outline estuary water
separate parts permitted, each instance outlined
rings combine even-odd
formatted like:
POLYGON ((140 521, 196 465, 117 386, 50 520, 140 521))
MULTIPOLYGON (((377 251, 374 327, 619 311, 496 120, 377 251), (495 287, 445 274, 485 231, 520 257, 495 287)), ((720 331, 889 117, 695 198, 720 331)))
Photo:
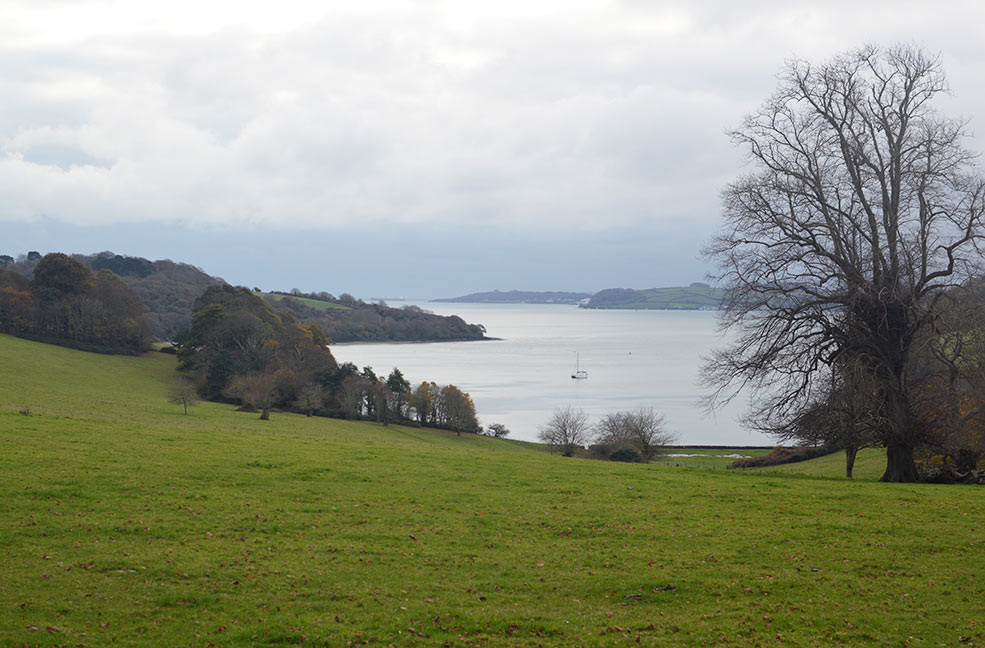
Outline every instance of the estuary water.
POLYGON ((371 367, 383 377, 397 366, 415 388, 423 380, 455 385, 473 397, 481 424, 502 423, 511 431, 510 438, 536 440, 539 429, 549 420, 555 408, 570 406, 585 409, 593 423, 606 413, 646 406, 664 414, 669 428, 677 434, 679 444, 732 445, 771 445, 770 437, 742 428, 736 419, 746 405, 736 401, 709 418, 698 402, 704 392, 697 382, 702 357, 724 342, 717 330, 715 311, 669 311, 591 310, 565 305, 507 305, 395 302, 393 306, 411 303, 441 315, 458 315, 468 322, 485 325, 488 336, 501 339, 488 341, 405 344, 360 344, 332 345, 336 360, 371 367), (577 362, 589 374, 586 380, 571 379, 577 362))

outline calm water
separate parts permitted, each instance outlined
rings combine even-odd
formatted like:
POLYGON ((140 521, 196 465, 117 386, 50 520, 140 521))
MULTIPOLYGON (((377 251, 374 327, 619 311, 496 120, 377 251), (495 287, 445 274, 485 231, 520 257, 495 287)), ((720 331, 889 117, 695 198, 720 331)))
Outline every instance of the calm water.
POLYGON ((558 407, 572 406, 584 409, 594 422, 605 413, 648 405, 665 414, 670 428, 679 434, 679 443, 743 445, 769 445, 771 438, 741 428, 735 420, 744 405, 734 404, 709 419, 697 402, 703 392, 697 383, 700 358, 722 342, 716 330, 716 313, 705 311, 642 311, 590 310, 560 305, 500 305, 420 303, 423 308, 442 315, 457 314, 470 323, 485 324, 489 336, 503 339, 495 341, 414 344, 361 344, 332 346, 332 351, 340 362, 350 361, 361 367, 371 365, 379 376, 388 374, 396 365, 415 388, 423 379, 441 384, 453 383, 473 396, 481 424, 504 423, 511 431, 511 437, 535 441, 538 430, 558 407), (588 380, 572 380, 577 353, 580 357, 580 367, 589 372, 588 380))

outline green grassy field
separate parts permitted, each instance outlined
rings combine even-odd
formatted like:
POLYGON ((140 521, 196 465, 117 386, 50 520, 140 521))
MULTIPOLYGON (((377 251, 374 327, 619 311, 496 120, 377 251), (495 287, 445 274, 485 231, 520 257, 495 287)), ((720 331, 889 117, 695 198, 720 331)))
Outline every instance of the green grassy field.
POLYGON ((253 292, 262 299, 269 297, 276 301, 280 301, 286 297, 290 297, 307 306, 321 311, 332 310, 351 310, 350 307, 332 302, 328 302, 304 297, 298 297, 290 295, 285 295, 278 293, 253 292))
MULTIPOLYGON (((748 458, 768 454, 771 450, 755 449, 733 449, 725 448, 717 449, 697 448, 695 449, 674 449, 674 453, 685 453, 693 455, 684 457, 664 456, 655 459, 656 464, 717 470, 726 470, 736 460, 729 455, 738 454, 748 458)), ((845 452, 839 451, 810 461, 790 463, 774 466, 742 469, 738 472, 771 474, 775 473, 823 478, 829 477, 836 478, 843 477, 845 473, 845 452)), ((853 471, 855 479, 875 481, 883 475, 886 467, 885 449, 870 448, 859 451, 853 471)))
POLYGON ((811 467, 818 475, 730 471, 620 464, 561 458, 517 443, 394 426, 389 428, 276 413, 268 423, 224 405, 200 403, 186 416, 163 399, 175 358, 159 353, 140 358, 97 356, 0 336, 0 557, 0 645, 61 646, 701 646, 984 646, 985 635, 985 490, 979 488, 890 484, 836 478, 843 466, 811 467))

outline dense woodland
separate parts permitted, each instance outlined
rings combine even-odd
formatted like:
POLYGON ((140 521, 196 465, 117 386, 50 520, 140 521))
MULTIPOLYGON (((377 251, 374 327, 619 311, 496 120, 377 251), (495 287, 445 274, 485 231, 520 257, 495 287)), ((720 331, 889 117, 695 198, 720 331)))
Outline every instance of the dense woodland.
POLYGON ((396 367, 386 378, 376 375, 370 366, 360 370, 352 363, 338 364, 328 348, 329 339, 317 322, 300 323, 289 308, 279 312, 248 289, 221 284, 209 287, 195 302, 192 326, 176 336, 175 342, 181 369, 198 392, 207 399, 240 403, 243 408, 259 410, 265 420, 274 409, 352 419, 368 418, 386 424, 397 421, 448 428, 461 432, 479 432, 474 403, 469 396, 453 385, 439 386, 434 383, 424 383, 414 391, 396 367))
POLYGON ((86 259, 93 269, 108 268, 122 277, 147 307, 147 317, 156 340, 169 342, 178 331, 188 327, 191 322, 191 314, 193 301, 210 286, 222 283, 221 279, 211 276, 194 266, 169 260, 160 260, 152 262, 145 259, 103 253, 86 259))
MULTIPOLYGON (((267 299, 277 311, 291 311, 297 320, 318 323, 332 342, 396 342, 476 340, 484 338, 485 330, 480 324, 469 324, 456 316, 439 316, 414 306, 392 308, 383 303, 366 303, 344 293, 337 298, 326 292, 305 294, 296 290, 277 294, 284 299, 267 299), (313 308, 297 298, 316 301, 326 308, 313 308)), ((211 276, 194 266, 169 260, 150 261, 144 258, 124 256, 107 251, 92 255, 75 255, 71 256, 96 272, 106 269, 119 276, 146 306, 146 316, 154 340, 171 341, 176 333, 191 326, 194 301, 209 287, 224 283, 223 279, 211 276)), ((16 258, 0 254, 0 267, 31 279, 42 256, 35 251, 16 258)))
POLYGON ((382 342, 479 340, 485 338, 485 328, 479 324, 469 324, 457 316, 440 316, 413 305, 394 308, 382 303, 367 303, 344 294, 337 298, 327 293, 303 293, 296 291, 290 293, 281 293, 278 299, 268 297, 267 302, 280 311, 290 311, 297 320, 317 322, 333 342, 382 342), (312 301, 319 302, 327 307, 317 308, 308 304, 312 301), (305 303, 299 297, 309 301, 305 303))
POLYGON ((378 377, 371 367, 358 368, 350 363, 338 365, 327 346, 333 341, 326 329, 344 341, 401 341, 482 339, 484 329, 455 317, 440 317, 411 306, 395 310, 383 304, 367 304, 346 294, 337 299, 326 293, 303 295, 299 291, 264 300, 246 288, 234 288, 192 266, 167 260, 153 262, 137 257, 126 257, 107 252, 90 256, 29 253, 17 259, 0 254, 0 332, 104 352, 140 352, 148 350, 152 339, 172 341, 184 374, 172 390, 171 399, 186 406, 196 397, 238 403, 244 408, 257 410, 267 419, 274 408, 316 415, 416 424, 469 432, 481 431, 470 396, 454 386, 425 382, 414 390, 396 367, 387 377, 378 377), (299 297, 334 305, 323 310, 307 306, 299 297))
POLYGON ((94 350, 116 352, 141 352, 150 348, 151 334, 141 301, 120 277, 109 269, 101 269, 95 274, 81 262, 60 252, 33 259, 33 279, 12 270, 0 269, 0 331, 19 336, 94 350))
MULTIPOLYGON (((208 286, 223 283, 221 279, 213 277, 193 266, 168 260, 151 261, 138 257, 127 257, 108 252, 102 252, 94 255, 72 255, 72 258, 87 266, 95 272, 108 270, 120 277, 146 307, 145 314, 153 339, 160 341, 169 341, 176 332, 191 325, 192 304, 208 286)), ((42 256, 36 252, 30 252, 16 259, 8 255, 0 256, 0 266, 31 279, 42 256)))

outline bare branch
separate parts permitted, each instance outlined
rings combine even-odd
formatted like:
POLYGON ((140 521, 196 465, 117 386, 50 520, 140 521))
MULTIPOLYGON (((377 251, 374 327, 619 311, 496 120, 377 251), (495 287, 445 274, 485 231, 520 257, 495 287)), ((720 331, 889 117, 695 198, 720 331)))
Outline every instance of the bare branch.
MULTIPOLYGON (((732 344, 705 361, 704 380, 714 391, 707 401, 711 407, 731 399, 742 389, 751 388, 757 399, 749 424, 777 431, 830 397, 832 375, 844 382, 848 365, 865 374, 864 382, 876 396, 868 407, 879 410, 877 434, 881 443, 910 455, 925 428, 913 403, 914 344, 934 344, 924 333, 943 305, 939 297, 981 271, 985 184, 973 164, 974 156, 962 146, 965 124, 936 113, 932 99, 948 90, 939 59, 904 45, 885 49, 869 45, 818 66, 799 60, 787 64, 778 91, 731 135, 733 142, 747 148, 756 170, 723 190, 724 230, 706 247, 705 254, 719 265, 718 279, 730 296, 720 322, 735 333, 732 344)), ((886 478, 910 479, 911 471, 905 469, 886 478)))

